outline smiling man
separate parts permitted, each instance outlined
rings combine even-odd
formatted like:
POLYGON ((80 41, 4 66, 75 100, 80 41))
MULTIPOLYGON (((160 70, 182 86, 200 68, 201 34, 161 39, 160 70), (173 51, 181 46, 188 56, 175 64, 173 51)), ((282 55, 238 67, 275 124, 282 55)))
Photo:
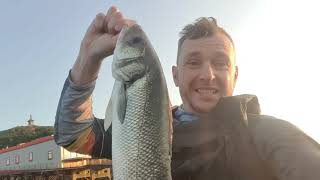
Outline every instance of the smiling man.
POLYGON ((202 18, 194 26, 190 25, 185 27, 184 31, 181 32, 182 37, 179 41, 179 45, 177 61, 177 65, 172 68, 175 85, 179 87, 180 93, 183 103, 183 108, 187 111, 195 115, 209 112, 214 108, 221 97, 232 95, 238 75, 238 70, 235 62, 234 45, 229 35, 222 29, 216 26, 214 19, 202 18))
MULTIPOLYGON (((172 108, 173 118, 172 171, 173 180, 213 180, 217 179, 226 180, 238 179, 243 180, 268 180, 272 179, 287 180, 318 180, 320 176, 320 145, 313 140, 296 127, 286 121, 280 120, 270 116, 261 115, 257 97, 253 95, 246 95, 232 96, 238 75, 238 69, 235 58, 235 47, 231 38, 217 23, 214 18, 200 18, 193 23, 186 26, 182 31, 178 46, 177 64, 171 68, 175 84, 179 89, 183 104, 172 108)), ((92 109, 92 94, 102 61, 106 57, 112 55, 119 33, 124 25, 130 26, 136 22, 124 17, 122 13, 115 7, 111 7, 105 16, 101 13, 97 15, 88 29, 81 44, 79 55, 65 83, 58 106, 55 125, 55 142, 71 151, 88 154, 96 157, 111 158, 111 128, 104 130, 104 120, 94 117, 92 109)))

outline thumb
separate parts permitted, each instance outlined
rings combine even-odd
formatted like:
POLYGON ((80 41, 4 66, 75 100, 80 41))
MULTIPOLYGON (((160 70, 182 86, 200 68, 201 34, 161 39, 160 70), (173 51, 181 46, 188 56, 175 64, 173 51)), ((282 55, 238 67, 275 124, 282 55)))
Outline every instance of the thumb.
POLYGON ((111 42, 109 43, 112 43, 112 46, 115 47, 117 43, 119 37, 119 33, 115 35, 111 38, 111 42))
POLYGON ((97 43, 95 48, 93 48, 97 53, 95 54, 100 54, 98 59, 102 59, 113 54, 113 52, 117 43, 118 37, 119 36, 118 34, 116 35, 104 34, 99 41, 99 43, 97 43), (101 53, 98 53, 99 52, 101 53))

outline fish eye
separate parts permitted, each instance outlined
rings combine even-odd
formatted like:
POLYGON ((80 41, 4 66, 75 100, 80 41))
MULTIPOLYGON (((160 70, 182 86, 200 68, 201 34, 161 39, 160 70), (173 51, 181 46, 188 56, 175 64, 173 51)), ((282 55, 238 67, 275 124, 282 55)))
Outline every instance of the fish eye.
POLYGON ((136 37, 132 40, 134 44, 139 43, 143 41, 142 38, 138 37, 136 37))
POLYGON ((143 46, 144 42, 143 38, 139 37, 135 37, 133 38, 129 41, 129 44, 132 46, 139 44, 142 44, 143 46))

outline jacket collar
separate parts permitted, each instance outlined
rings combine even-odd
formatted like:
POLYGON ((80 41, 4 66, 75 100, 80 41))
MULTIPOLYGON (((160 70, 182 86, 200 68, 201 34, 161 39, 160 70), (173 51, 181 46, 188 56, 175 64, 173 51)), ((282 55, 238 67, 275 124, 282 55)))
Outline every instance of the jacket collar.
MULTIPOLYGON (((210 118, 211 118, 223 120, 229 119, 227 120, 235 120, 240 118, 247 126, 248 124, 247 114, 260 114, 261 112, 260 106, 259 103, 257 96, 249 94, 241 94, 243 95, 230 96, 224 97, 220 99, 217 105, 212 111, 210 114, 210 118)), ((172 114, 175 120, 179 122, 181 120, 176 118, 178 113, 177 113, 179 106, 174 106, 172 109, 172 114)), ((199 117, 200 119, 204 119, 204 117, 199 117)))

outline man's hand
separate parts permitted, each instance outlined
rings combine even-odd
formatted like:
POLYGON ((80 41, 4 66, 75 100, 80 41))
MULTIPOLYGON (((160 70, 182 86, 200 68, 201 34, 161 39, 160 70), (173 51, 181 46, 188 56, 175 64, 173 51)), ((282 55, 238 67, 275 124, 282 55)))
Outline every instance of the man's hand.
POLYGON ((108 56, 112 55, 117 41, 118 35, 124 25, 128 25, 130 26, 136 22, 132 21, 134 20, 126 19, 120 11, 116 7, 112 6, 108 11, 106 15, 102 13, 97 14, 96 17, 91 24, 88 29, 81 44, 79 55, 71 71, 71 78, 74 83, 78 85, 83 85, 91 82, 97 78, 100 67, 103 59, 108 56))

